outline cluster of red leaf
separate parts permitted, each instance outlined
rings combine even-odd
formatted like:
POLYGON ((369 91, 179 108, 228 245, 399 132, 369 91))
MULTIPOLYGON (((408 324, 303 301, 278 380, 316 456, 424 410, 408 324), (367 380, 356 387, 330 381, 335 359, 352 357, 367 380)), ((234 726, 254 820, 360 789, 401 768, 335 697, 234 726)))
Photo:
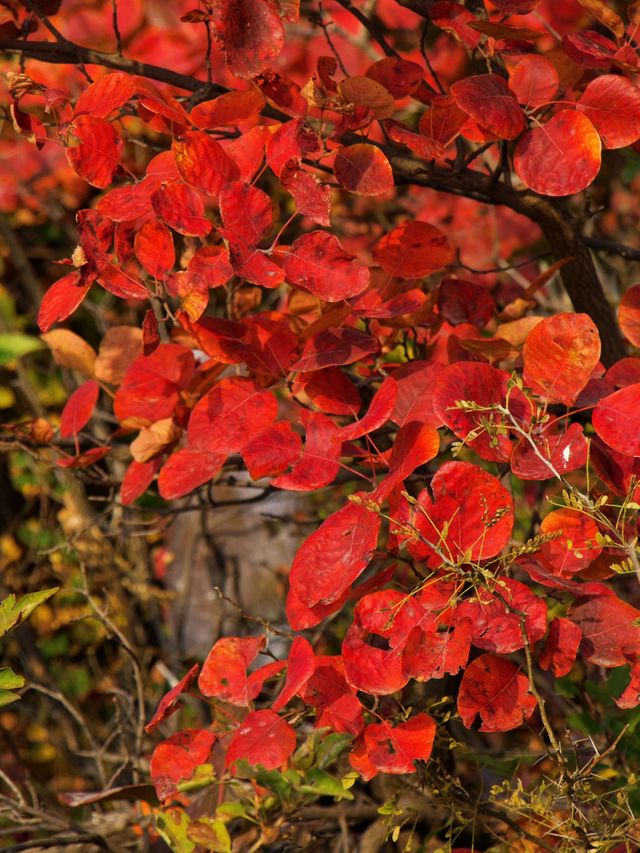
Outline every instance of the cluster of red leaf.
MULTIPOLYGON (((202 763, 219 762, 232 773, 241 760, 272 770, 286 765, 296 746, 296 732, 287 718, 288 703, 302 704, 319 727, 353 735, 350 763, 366 780, 378 773, 409 773, 430 756, 437 730, 433 715, 391 702, 379 712, 368 707, 365 696, 399 695, 411 684, 461 674, 456 707, 463 724, 489 732, 516 729, 535 714, 537 702, 523 658, 559 677, 569 672, 577 656, 600 667, 631 666, 631 682, 617 702, 625 709, 640 703, 640 613, 603 583, 636 540, 634 523, 621 530, 603 495, 635 501, 640 451, 640 359, 627 358, 604 370, 597 328, 587 314, 530 315, 535 290, 501 291, 479 276, 459 277, 452 239, 434 224, 405 216, 365 241, 329 232, 337 193, 380 198, 390 193, 403 157, 444 166, 457 139, 512 153, 515 182, 543 196, 565 196, 585 190, 599 173, 602 149, 629 147, 640 139, 639 61, 632 42, 639 16, 633 3, 628 26, 602 3, 584 3, 602 30, 575 29, 541 55, 534 46, 552 38, 543 27, 513 18, 533 11, 536 1, 497 2, 489 20, 481 20, 455 1, 431 4, 430 21, 465 49, 497 60, 493 73, 461 75, 442 92, 420 62, 389 55, 352 76, 338 74, 335 59, 322 55, 304 86, 274 70, 287 27, 299 14, 295 0, 209 0, 183 18, 187 24, 207 24, 239 86, 188 109, 184 102, 145 78, 114 70, 91 83, 74 103, 58 88, 14 86, 13 114, 18 130, 41 146, 53 131, 20 104, 27 95, 40 103, 76 174, 99 191, 94 206, 77 214, 78 243, 67 272, 45 294, 37 320, 43 333, 71 317, 96 286, 145 313, 141 329, 116 325, 82 358, 71 339, 48 337, 60 363, 79 369, 86 379, 63 407, 60 436, 79 437, 100 399, 112 399, 119 436, 135 435, 120 497, 125 507, 140 498, 155 480, 164 500, 180 499, 216 478, 231 462, 274 489, 314 493, 352 475, 358 489, 307 538, 292 564, 286 612, 293 631, 304 631, 353 602, 353 616, 338 655, 317 654, 301 633, 293 640, 287 659, 251 668, 267 637, 220 638, 198 675, 201 696, 239 708, 221 725, 181 732, 157 745, 150 768, 159 796, 166 800, 202 763), (591 465, 600 487, 547 514, 534 544, 515 545, 513 481, 549 481, 566 489, 567 477, 591 465), (166 148, 136 169, 126 146, 133 132, 163 139, 166 148), (267 681, 285 675, 273 706, 255 709, 267 681), (549 625, 545 589, 562 600, 549 625), (304 225, 293 241, 283 237, 296 216, 304 225), (413 125, 401 117, 407 105, 420 113, 413 125), (591 435, 577 413, 592 408, 591 435), (209 310, 220 290, 225 311, 209 310)), ((640 346, 640 285, 627 293, 620 308, 620 327, 633 346, 640 346)), ((148 729, 166 719, 198 676, 195 667, 163 700, 148 729)), ((58 460, 66 467, 93 465, 110 451, 104 444, 58 460)))

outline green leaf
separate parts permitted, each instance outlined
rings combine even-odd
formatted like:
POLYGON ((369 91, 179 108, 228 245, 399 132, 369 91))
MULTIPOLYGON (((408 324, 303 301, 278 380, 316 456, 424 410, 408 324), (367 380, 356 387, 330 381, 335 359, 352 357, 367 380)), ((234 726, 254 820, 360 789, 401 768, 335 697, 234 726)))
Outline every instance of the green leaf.
POLYGON ((216 780, 216 775, 212 764, 203 764, 196 767, 191 777, 177 784, 176 789, 180 792, 185 792, 197 790, 211 786, 216 780))
POLYGON ((220 820, 204 817, 191 824, 188 830, 188 837, 206 850, 216 853, 231 853, 231 840, 225 824, 220 820))
POLYGON ((248 818, 247 810, 244 804, 238 801, 229 801, 218 806, 216 810, 216 816, 223 820, 230 820, 240 818, 248 818))
POLYGON ((0 668, 0 690, 12 690, 21 688, 26 685, 26 680, 21 676, 17 674, 9 667, 0 668))
POLYGON ((324 738, 317 748, 316 755, 317 766, 321 769, 325 768, 329 765, 347 749, 353 739, 353 735, 342 733, 331 733, 324 738))
POLYGON ((343 776, 341 780, 341 784, 343 788, 348 789, 352 787, 357 782, 360 777, 359 773, 356 771, 351 771, 343 776))
POLYGON ((269 771, 261 767, 258 768, 257 781, 258 785, 268 788, 276 794, 282 802, 286 802, 292 799, 293 795, 293 787, 281 772, 274 770, 269 771))
POLYGON ((25 334, 14 332, 16 333, 0 333, 0 365, 4 365, 34 351, 44 349, 44 345, 38 338, 25 334))
POLYGON ((26 682, 25 678, 17 674, 10 667, 0 668, 0 708, 18 700, 20 696, 11 691, 21 688, 25 686, 26 682))
POLYGON ((14 404, 16 400, 15 394, 12 389, 6 386, 2 386, 4 387, 0 387, 0 409, 6 409, 11 408, 14 404))
POLYGON ((0 708, 10 704, 20 699, 20 696, 16 694, 9 691, 4 690, 0 690, 0 708))
POLYGON ((15 627, 28 617, 35 608, 49 598, 59 590, 59 586, 25 595, 17 603, 15 594, 10 595, 0 603, 0 637, 4 636, 9 630, 15 627))
POLYGON ((320 769, 314 768, 308 772, 305 784, 301 785, 299 789, 301 793, 312 794, 318 796, 329 796, 339 799, 343 799, 354 800, 354 795, 337 780, 320 769))
POLYGON ((191 825, 190 820, 186 813, 177 808, 172 808, 156 815, 156 828, 163 839, 174 853, 192 853, 196 848, 196 844, 188 838, 188 831, 191 825))

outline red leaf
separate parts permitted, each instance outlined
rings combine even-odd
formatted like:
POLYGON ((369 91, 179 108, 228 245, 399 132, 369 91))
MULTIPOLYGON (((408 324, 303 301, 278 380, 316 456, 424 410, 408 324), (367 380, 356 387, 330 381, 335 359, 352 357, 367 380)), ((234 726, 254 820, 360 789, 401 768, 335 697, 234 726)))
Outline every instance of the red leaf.
POLYGON ((341 656, 316 656, 315 672, 300 692, 301 698, 306 705, 315 708, 318 712, 345 695, 353 695, 353 692, 344 679, 344 666, 341 656))
POLYGON ((280 178, 283 185, 292 196, 298 213, 311 219, 318 225, 330 226, 331 188, 328 184, 322 184, 306 170, 295 166, 291 167, 288 163, 281 173, 280 178))
POLYGON ((272 203, 270 198, 261 190, 241 182, 231 182, 220 192, 220 209, 223 225, 223 234, 228 239, 232 246, 247 249, 255 248, 262 239, 265 233, 272 227, 273 219, 272 203))
POLYGON ((393 188, 394 183, 391 165, 383 152, 376 146, 364 143, 359 143, 347 147, 341 148, 336 155, 334 162, 334 173, 336 178, 345 189, 363 196, 378 196, 393 188))
POLYGON ((411 220, 407 220, 383 236, 374 246, 373 257, 389 275, 407 279, 417 279, 433 273, 454 262, 454 252, 445 234, 439 229, 429 223, 411 220))
POLYGON ((136 219, 145 215, 152 210, 151 198, 152 194, 158 187, 158 182, 152 177, 133 184, 115 188, 102 197, 98 203, 97 210, 104 216, 115 222, 122 222, 136 219))
POLYGON ((296 743, 295 730, 272 710, 268 709, 250 713, 234 733, 226 753, 226 766, 233 770, 233 764, 239 760, 244 760, 253 765, 259 765, 268 770, 273 770, 285 765, 294 751, 296 743))
POLYGON ((185 449, 179 449, 171 454, 163 465, 158 478, 158 487, 161 497, 168 501, 180 498, 213 479, 221 470, 227 457, 226 453, 213 453, 205 451, 185 449))
POLYGON ((510 140, 515 138, 527 128, 526 116, 510 90, 506 81, 498 74, 484 74, 465 78, 451 85, 451 92, 458 106, 485 128, 502 139, 510 140))
POLYGON ((622 297, 618 309, 618 320, 622 333, 632 345, 636 347, 640 346, 640 285, 635 285, 627 290, 622 297))
POLYGON ((190 131, 183 134, 179 140, 174 141, 172 148, 177 167, 183 179, 198 190, 209 196, 217 197, 222 189, 229 182, 235 180, 239 177, 239 171, 236 165, 225 152, 221 145, 205 133, 198 131, 190 131))
POLYGON ((325 706, 319 711, 316 722, 316 728, 322 728, 327 727, 336 732, 358 735, 364 728, 364 721, 362 705, 356 696, 346 693, 325 706))
POLYGON ((341 429, 337 435, 337 439, 341 441, 350 441, 370 433, 384 425, 390 417, 393 411, 397 395, 397 387, 393 377, 386 377, 374 395, 367 411, 363 418, 341 429))
POLYGON ((167 799, 177 792, 177 784, 191 778, 195 770, 199 765, 207 763, 216 740, 216 735, 205 730, 195 729, 187 729, 168 738, 156 746, 150 761, 150 775, 158 797, 161 801, 167 799))
POLYGON ((523 57, 512 69, 509 76, 509 87, 516 97, 520 104, 529 109, 540 107, 553 99, 559 89, 559 79, 557 69, 547 60, 541 56, 531 54, 523 57))
POLYGON ((469 664, 463 675, 458 694, 458 711, 465 726, 469 729, 479 713, 482 723, 479 730, 485 732, 507 731, 517 728, 531 716, 536 707, 536 700, 529 690, 529 679, 511 662, 490 654, 482 654, 469 664))
POLYGON ((640 611, 620 599, 606 587, 602 586, 602 594, 588 595, 577 599, 567 613, 568 618, 580 627, 583 637, 580 649, 587 660, 599 666, 614 667, 623 665, 640 652, 640 628, 638 622, 640 611))
POLYGON ((544 480, 556 476, 555 472, 562 474, 581 468, 586 464, 588 453, 588 444, 581 425, 573 422, 564 432, 557 431, 557 422, 551 422, 535 430, 531 435, 531 441, 535 446, 535 451, 528 439, 522 438, 515 444, 510 461, 512 472, 522 480, 544 480), (546 464, 544 460, 548 460, 550 464, 546 464))
POLYGON ((443 153, 445 148, 449 146, 456 138, 469 119, 467 113, 462 110, 451 96, 435 96, 432 101, 431 105, 422 115, 419 122, 419 131, 436 145, 436 149, 443 153))
POLYGON ((517 143, 514 155, 514 167, 518 176, 526 186, 538 193, 551 196, 566 196, 582 191, 591 184, 599 172, 601 161, 601 139, 588 117, 574 110, 565 109, 557 113, 541 127, 527 131, 517 143))
POLYGON ((264 125, 257 125, 235 139, 229 140, 224 146, 226 151, 239 168, 241 181, 249 183, 254 179, 263 162, 266 142, 271 136, 269 127, 264 125))
POLYGON ((289 653, 287 665, 287 673, 284 686, 272 705, 273 711, 279 711, 304 687, 314 673, 315 667, 315 658, 312 646, 304 637, 294 637, 289 653))
POLYGON ((601 399, 593 410, 592 419, 593 426, 598 436, 609 446, 620 453, 631 456, 640 456, 640 382, 628 386, 601 399))
POLYGON ((298 371, 314 371, 333 366, 347 365, 364 359, 368 356, 379 351, 379 343, 375 338, 348 327, 320 331, 308 339, 306 343, 300 359, 291 366, 291 370, 298 371))
POLYGON ((286 279, 289 283, 307 290, 325 301, 336 302, 359 294, 369 286, 370 280, 369 270, 362 262, 345 251, 337 238, 332 234, 320 230, 303 235, 296 240, 285 257, 283 266, 286 279))
POLYGON ((148 734, 158 725, 170 717, 179 707, 179 697, 189 690, 195 679, 199 669, 199 664, 195 664, 177 684, 163 696, 154 714, 149 722, 145 725, 145 730, 148 734))
POLYGON ((522 629, 520 612, 526 615, 525 623, 526 635, 531 646, 544 636, 547 626, 547 609, 544 601, 532 593, 526 585, 507 577, 492 592, 485 589, 478 590, 475 597, 460 604, 457 611, 458 618, 469 619, 473 626, 471 641, 474 645, 486 651, 504 654, 524 648, 525 644, 522 629))
POLYGON ((536 392, 548 400, 570 406, 586 385, 600 358, 601 347, 597 328, 591 318, 585 314, 562 313, 544 319, 529 334, 524 344, 523 355, 524 364, 523 375, 525 383, 536 392))
POLYGON ((183 183, 175 181, 162 187, 154 192, 151 198, 153 207, 158 217, 174 230, 185 236, 204 237, 211 231, 212 224, 204 215, 205 211, 203 202, 199 194, 195 190, 183 183))
POLYGON ((251 79, 270 67, 282 49, 284 41, 284 29, 275 0, 213 0, 210 15, 216 39, 226 55, 227 62, 231 70, 237 77, 251 79))
POLYGON ((110 446, 94 447, 86 452, 73 457, 65 457, 57 460, 55 464, 62 468, 75 469, 88 467, 94 464, 98 461, 106 456, 111 450, 110 446))
POLYGON ((166 226, 156 219, 147 221, 136 234, 134 248, 137 260, 154 279, 163 279, 175 263, 175 252, 172 234, 166 226))
POLYGON ((636 500, 638 495, 637 490, 637 484, 640 479, 640 459, 616 451, 609 447, 599 437, 595 436, 591 439, 589 450, 589 459, 602 482, 615 494, 621 496, 625 495, 631 491, 632 499, 636 500))
POLYGON ((239 706, 249 705, 247 674, 247 668, 266 645, 266 637, 262 636, 241 638, 227 637, 219 639, 213 646, 203 664, 198 681, 199 689, 205 697, 212 697, 239 706))
POLYGON ((386 57, 371 65, 365 72, 366 76, 381 84, 396 99, 403 98, 415 92, 424 78, 424 71, 418 63, 392 57, 386 57))
POLYGON ((152 114, 152 126, 161 132, 178 133, 182 132, 183 128, 190 124, 189 116, 181 103, 167 93, 162 92, 153 84, 143 77, 139 76, 135 80, 138 91, 139 103, 142 110, 152 114))
POLYGON ((120 161, 122 142, 112 125, 104 119, 90 115, 79 115, 68 129, 66 153, 69 164, 82 178, 94 187, 105 188, 110 184, 120 161))
POLYGON ((406 722, 393 727, 386 722, 370 724, 365 728, 362 743, 353 750, 350 756, 351 765, 368 781, 379 772, 390 774, 399 774, 414 773, 416 770, 414 762, 418 760, 427 761, 431 754, 436 731, 435 721, 428 715, 421 713, 414 716, 406 722))
POLYGON ((495 302, 485 287, 470 282, 457 279, 446 278, 442 280, 438 293, 438 310, 442 317, 453 326, 468 323, 473 325, 480 330, 484 328, 492 317, 495 309, 495 302))
POLYGON ((436 429, 426 424, 415 421, 410 421, 402 426, 396 437, 389 459, 389 473, 371 495, 371 499, 376 502, 382 502, 391 492, 395 488, 419 467, 434 458, 438 453, 440 441, 440 437, 436 429))
POLYGON ((382 126, 390 139, 407 147, 412 151, 427 160, 435 160, 441 153, 441 146, 433 140, 412 131, 405 124, 389 119, 382 122, 382 126))
POLYGON ((393 628, 394 621, 399 609, 406 599, 406 594, 393 590, 386 590, 365 595, 357 604, 354 611, 354 621, 347 631, 342 647, 346 681, 356 690, 375 695, 386 695, 398 692, 409 680, 403 669, 402 657, 403 643, 394 647, 380 648, 370 644, 367 640, 372 634, 387 640, 393 628))
POLYGON ((440 427, 443 422, 434 412, 432 397, 435 380, 445 367, 437 363, 415 360, 404 365, 392 373, 397 387, 397 397, 392 418, 394 422, 400 426, 412 421, 418 421, 434 427, 440 427))
POLYGON ((508 417, 490 408, 496 406, 508 408, 518 422, 526 424, 530 416, 530 406, 521 391, 510 387, 510 375, 506 372, 483 363, 469 362, 459 362, 448 367, 437 376, 433 392, 433 408, 440 421, 445 423, 455 434, 484 459, 503 462, 509 460, 512 450, 511 440, 508 433, 504 435, 504 425, 511 425, 508 417), (461 401, 474 402, 481 411, 466 410, 455 405, 461 401), (484 428, 485 423, 494 423, 495 429, 491 432, 484 428))
POLYGON ((587 86, 577 105, 577 109, 589 118, 600 136, 605 148, 612 149, 625 147, 636 141, 640 136, 640 93, 634 84, 624 76, 605 74, 592 80, 587 86))
POLYGON ((637 707, 640 702, 640 665, 636 662, 631 666, 630 680, 627 686, 619 698, 613 698, 617 706, 622 709, 632 709, 637 707))
POLYGON ((581 512, 568 508, 551 511, 543 520, 539 531, 546 535, 556 533, 560 536, 541 545, 541 553, 548 563, 558 575, 569 578, 579 571, 585 568, 602 553, 602 546, 597 544, 598 527, 593 519, 581 512))
POLYGON ((160 339, 157 319, 152 309, 148 309, 145 313, 142 325, 142 334, 143 352, 145 356, 149 356, 157 349, 160 344, 160 339))
POLYGON ((327 605, 319 604, 311 607, 305 604, 299 597, 300 587, 296 586, 290 586, 286 602, 286 613, 289 624, 294 630, 303 630, 316 625, 329 616, 340 611, 349 597, 349 588, 345 589, 340 598, 327 605))
POLYGON ((412 555, 434 567, 442 566, 443 556, 455 563, 465 558, 475 561, 486 559, 497 555, 509 541, 513 525, 513 499, 497 478, 471 463, 451 461, 443 464, 432 478, 431 485, 433 502, 425 489, 418 497, 418 507, 414 508, 411 515, 411 523, 431 545, 419 540, 409 540, 407 548, 412 555), (438 547, 439 555, 434 549, 434 545, 438 547))
POLYGON ((425 682, 433 678, 440 679, 447 674, 454 675, 467 664, 470 649, 473 624, 466 619, 457 620, 452 630, 441 630, 436 623, 429 627, 415 627, 410 633, 403 650, 403 671, 408 677, 425 682))
POLYGON ((98 283, 106 290, 119 298, 126 299, 148 299, 149 292, 138 278, 124 269, 120 269, 110 262, 102 265, 99 272, 98 283))
POLYGON ((265 681, 278 675, 285 669, 286 663, 283 659, 266 664, 249 674, 247 681, 247 695, 249 700, 252 701, 258 697, 263 690, 265 681))
POLYGON ((215 288, 227 283, 234 273, 229 260, 229 252, 223 244, 217 246, 206 246, 196 250, 189 262, 187 269, 189 275, 203 281, 207 288, 215 288))
POLYGON ((98 383, 93 380, 88 380, 81 385, 71 394, 62 411, 60 422, 60 434, 62 438, 77 436, 91 418, 99 397, 100 389, 98 383))
POLYGON ((158 457, 143 463, 138 462, 134 460, 130 463, 124 476, 121 487, 121 503, 126 506, 131 504, 142 495, 143 495, 153 480, 161 465, 161 459, 158 457))
POLYGON ((539 657, 540 667, 545 670, 551 670, 555 677, 561 677, 569 673, 574 663, 582 637, 582 633, 579 627, 569 620, 561 617, 555 617, 550 624, 548 636, 539 657))
POLYGON ((313 405, 325 413, 332 414, 356 416, 362 404, 358 390, 346 374, 336 367, 330 367, 326 369, 296 376, 293 386, 293 394, 298 395, 303 391, 313 405))
POLYGON ((237 452, 272 424, 277 415, 277 402, 273 393, 261 389, 252 380, 238 377, 229 377, 221 380, 198 402, 191 415, 188 428, 188 441, 191 449, 226 455, 237 452))
POLYGON ((328 485, 334 480, 339 470, 339 462, 341 447, 340 443, 334 440, 337 436, 338 429, 330 419, 324 415, 303 410, 301 420, 306 432, 305 442, 302 454, 295 463, 291 471, 272 480, 271 485, 278 488, 294 491, 312 491, 328 485))
POLYGON ((37 321, 41 332, 47 332, 54 324, 67 318, 78 308, 88 293, 92 283, 80 284, 80 273, 75 271, 53 283, 45 293, 39 308, 37 321))
POLYGON ((180 397, 180 392, 186 389, 195 372, 195 359, 192 352, 187 348, 176 344, 161 344, 152 354, 135 359, 127 371, 114 400, 114 412, 119 421, 123 423, 127 422, 139 426, 145 426, 158 420, 171 417, 180 397))
POLYGON ((369 564, 371 552, 376 548, 381 521, 377 514, 353 503, 349 503, 328 517, 305 541, 296 553, 289 576, 290 596, 295 593, 303 603, 310 607, 320 604, 326 605, 338 600, 369 564))
POLYGON ((269 427, 254 438, 243 447, 241 452, 246 467, 252 480, 259 480, 264 477, 279 475, 298 460, 302 452, 302 442, 299 436, 287 421, 280 421, 269 427))
POLYGON ((262 287, 273 288, 278 287, 284 280, 284 275, 281 268, 276 264, 262 251, 255 249, 248 249, 244 247, 235 247, 231 244, 230 253, 230 258, 236 274, 247 281, 262 287))
POLYGON ((191 119, 196 126, 203 130, 213 129, 225 125, 233 125, 251 118, 261 111, 265 103, 264 97, 258 88, 252 85, 250 89, 243 91, 230 91, 210 100, 202 102, 196 105, 191 112, 191 119))
POLYGON ((77 101, 74 110, 74 117, 84 114, 89 114, 98 118, 107 118, 114 110, 118 109, 134 96, 136 89, 136 85, 131 75, 123 72, 116 71, 105 75, 91 84, 82 92, 77 101))
POLYGON ((474 50, 478 45, 481 38, 480 34, 468 26, 469 22, 476 20, 472 12, 456 2, 448 2, 444 0, 438 1, 429 8, 429 16, 433 23, 438 27, 454 36, 457 40, 462 42, 467 49, 474 50))
POLYGON ((500 15, 519 14, 527 14, 535 8, 541 3, 541 0, 494 0, 493 5, 495 5, 500 15))
POLYGON ((295 119, 280 125, 274 133, 270 135, 266 148, 267 163, 277 177, 281 177, 283 170, 290 164, 298 167, 303 159, 316 156, 322 151, 321 144, 318 136, 303 119, 295 119))

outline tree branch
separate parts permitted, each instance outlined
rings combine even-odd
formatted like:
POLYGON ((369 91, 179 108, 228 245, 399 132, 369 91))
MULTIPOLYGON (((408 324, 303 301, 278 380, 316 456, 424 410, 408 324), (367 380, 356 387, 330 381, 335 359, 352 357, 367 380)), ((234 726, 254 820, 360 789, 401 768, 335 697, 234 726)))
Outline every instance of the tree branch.
POLYGON ((110 54, 66 42, 31 41, 16 39, 8 40, 0 38, 0 51, 4 52, 21 53, 23 56, 50 64, 89 64, 123 71, 168 84, 187 91, 193 92, 209 88, 212 94, 222 94, 227 92, 228 88, 215 84, 209 86, 206 81, 165 68, 120 56, 116 53, 110 54))
POLYGON ((373 20, 368 17, 349 0, 337 0, 337 3, 345 9, 364 26, 374 40, 388 57, 400 58, 399 54, 394 48, 389 45, 384 36, 383 28, 373 20))
POLYGON ((619 255, 627 260, 640 261, 640 249, 603 238, 587 236, 584 242, 592 249, 599 250, 611 254, 619 255))

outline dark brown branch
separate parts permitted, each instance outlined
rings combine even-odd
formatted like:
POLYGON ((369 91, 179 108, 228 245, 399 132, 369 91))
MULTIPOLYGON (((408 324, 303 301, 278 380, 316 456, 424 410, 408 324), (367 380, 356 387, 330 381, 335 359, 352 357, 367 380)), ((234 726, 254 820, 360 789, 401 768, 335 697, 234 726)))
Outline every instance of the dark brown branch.
POLYGON ((636 261, 640 261, 640 249, 629 246, 604 238, 592 237, 589 236, 584 238, 587 245, 592 249, 602 251, 606 253, 619 255, 627 260, 636 261))
POLYGON ((165 83, 190 92, 209 89, 212 95, 223 94, 229 90, 225 87, 213 84, 209 87, 206 81, 161 67, 120 56, 116 53, 110 54, 65 42, 29 41, 16 39, 12 40, 1 39, 0 44, 0 51, 7 52, 20 53, 26 57, 51 64, 88 64, 120 70, 165 83))
POLYGON ((383 28, 374 20, 366 16, 360 9, 356 8, 350 0, 337 0, 338 4, 346 10, 363 25, 372 37, 375 42, 381 47, 386 56, 397 58, 401 57, 395 49, 389 45, 384 36, 383 28))

